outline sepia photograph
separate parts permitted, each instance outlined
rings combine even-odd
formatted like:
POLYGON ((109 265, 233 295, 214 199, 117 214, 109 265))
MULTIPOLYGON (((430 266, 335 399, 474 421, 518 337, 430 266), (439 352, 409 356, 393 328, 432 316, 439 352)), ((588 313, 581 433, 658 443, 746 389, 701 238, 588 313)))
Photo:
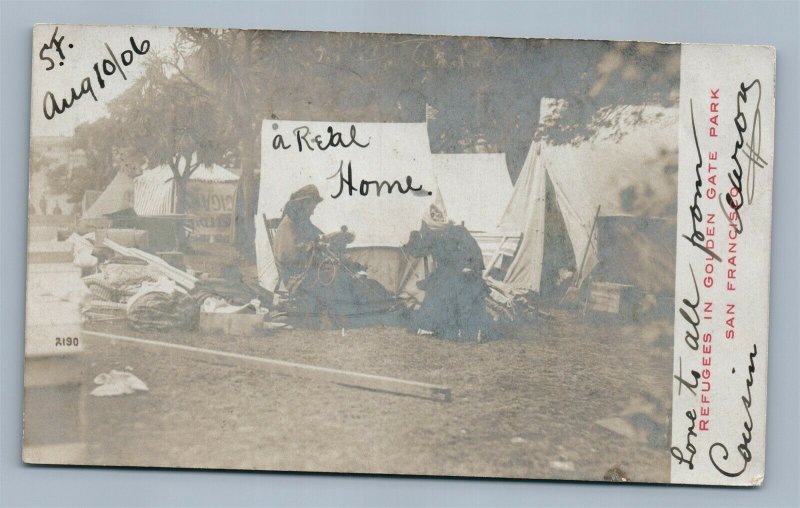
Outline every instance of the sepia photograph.
MULTIPOLYGON (((725 266, 679 263, 681 249, 700 247, 724 263, 731 251, 725 241, 744 201, 742 184, 725 205, 726 168, 720 170, 718 195, 710 196, 692 162, 694 147, 680 144, 693 130, 699 154, 714 110, 706 96, 683 97, 681 44, 602 41, 127 26, 37 25, 33 31, 23 459, 26 463, 666 483, 675 481, 674 468, 691 470, 700 432, 724 425, 716 388, 721 370, 707 376, 682 350, 693 332, 706 354, 701 315, 711 323, 710 304, 684 289, 724 284, 725 266), (691 424, 673 402, 679 391, 700 401, 691 424)), ((764 112, 764 150, 748 143, 753 176, 771 164, 771 112, 764 112)), ((724 457, 731 469, 746 455, 731 441, 724 457)), ((735 326, 724 301, 717 302, 713 319, 735 326)), ((753 193, 771 192, 771 177, 754 176, 753 193)), ((732 435, 739 433, 740 401, 731 419, 732 435)), ((714 331, 714 352, 729 344, 714 331)), ((718 119, 730 132, 734 115, 718 119)), ((724 105, 736 94, 725 88, 724 105)), ((766 343, 756 354, 766 362, 766 343)))

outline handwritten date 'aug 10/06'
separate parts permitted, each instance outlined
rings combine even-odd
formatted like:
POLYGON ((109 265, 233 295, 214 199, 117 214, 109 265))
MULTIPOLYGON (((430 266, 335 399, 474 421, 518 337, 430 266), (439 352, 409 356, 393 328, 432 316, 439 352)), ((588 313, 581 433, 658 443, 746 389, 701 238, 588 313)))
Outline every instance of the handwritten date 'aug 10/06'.
POLYGON ((133 37, 129 37, 130 48, 121 52, 118 57, 107 43, 103 44, 110 56, 95 63, 92 67, 93 73, 82 79, 78 88, 71 88, 68 94, 60 99, 51 91, 45 92, 43 100, 43 112, 46 119, 51 120, 71 108, 78 100, 87 95, 91 96, 93 100, 98 101, 95 91, 95 84, 102 90, 106 85, 106 79, 119 72, 123 79, 127 80, 124 68, 132 64, 136 55, 141 56, 146 54, 150 48, 150 41, 145 39, 138 45, 133 37))

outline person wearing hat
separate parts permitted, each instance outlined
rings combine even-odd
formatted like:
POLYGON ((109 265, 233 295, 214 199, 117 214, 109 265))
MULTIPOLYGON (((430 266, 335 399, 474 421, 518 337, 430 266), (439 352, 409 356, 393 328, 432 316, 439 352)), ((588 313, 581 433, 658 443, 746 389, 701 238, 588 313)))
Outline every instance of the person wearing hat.
POLYGON ((354 237, 344 226, 341 231, 326 235, 310 221, 317 205, 323 200, 316 186, 307 185, 292 193, 284 208, 283 215, 274 237, 274 250, 276 265, 284 285, 302 307, 306 326, 319 327, 321 313, 326 312, 339 328, 381 323, 391 324, 397 321, 397 301, 377 282, 367 278, 362 267, 346 258, 345 245, 353 241, 354 237))
POLYGON ((322 236, 322 231, 311 222, 311 217, 316 207, 323 199, 315 185, 307 185, 292 193, 283 210, 283 216, 275 233, 274 242, 275 259, 283 282, 291 292, 296 284, 300 283, 299 277, 309 270, 313 251, 322 236))

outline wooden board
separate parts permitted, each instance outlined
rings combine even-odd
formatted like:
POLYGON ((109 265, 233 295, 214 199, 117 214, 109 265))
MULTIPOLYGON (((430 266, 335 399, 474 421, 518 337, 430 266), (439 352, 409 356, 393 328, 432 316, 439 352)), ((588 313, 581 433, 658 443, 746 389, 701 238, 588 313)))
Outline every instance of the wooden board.
POLYGON ((224 358, 237 366, 263 369, 272 373, 334 383, 352 387, 444 401, 451 401, 451 390, 443 386, 388 377, 354 372, 252 356, 138 338, 84 330, 82 336, 86 339, 96 338, 129 343, 145 349, 160 351, 167 349, 182 351, 187 357, 204 359, 215 358, 224 358))
POLYGON ((170 265, 164 260, 150 253, 134 248, 125 247, 109 239, 105 239, 103 245, 122 255, 143 260, 169 278, 184 287, 191 290, 198 281, 197 278, 189 274, 170 265))

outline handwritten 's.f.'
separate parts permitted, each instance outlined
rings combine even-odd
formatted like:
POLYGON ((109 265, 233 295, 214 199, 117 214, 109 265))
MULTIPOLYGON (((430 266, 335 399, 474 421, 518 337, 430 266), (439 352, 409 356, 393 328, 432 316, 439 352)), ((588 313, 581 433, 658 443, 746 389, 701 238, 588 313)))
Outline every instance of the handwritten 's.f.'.
MULTIPOLYGON (((48 67, 44 68, 47 72, 55 68, 55 60, 49 56, 44 55, 47 52, 53 50, 58 54, 60 61, 58 62, 59 66, 63 66, 66 59, 62 46, 65 37, 63 35, 59 37, 58 34, 58 27, 56 27, 49 41, 42 46, 39 52, 39 59, 48 63, 48 67)), ((68 43, 69 49, 74 47, 72 43, 68 43)))

